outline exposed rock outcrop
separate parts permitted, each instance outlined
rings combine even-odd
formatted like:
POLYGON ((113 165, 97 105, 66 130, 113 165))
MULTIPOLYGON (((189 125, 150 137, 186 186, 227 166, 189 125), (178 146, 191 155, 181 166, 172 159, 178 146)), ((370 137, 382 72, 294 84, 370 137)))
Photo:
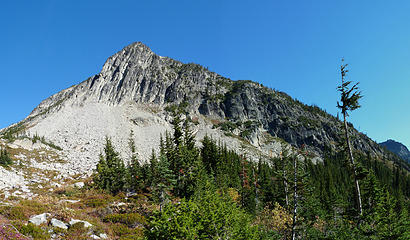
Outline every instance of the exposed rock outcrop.
POLYGON ((410 163, 410 152, 406 146, 399 142, 390 139, 386 141, 379 144, 384 147, 396 154, 405 161, 409 163, 410 163))
MULTIPOLYGON (((110 136, 121 153, 127 153, 129 135, 132 129, 141 158, 147 159, 152 147, 156 148, 160 134, 170 129, 170 111, 177 109, 187 113, 195 124, 194 128, 199 138, 207 134, 222 138, 232 148, 243 148, 244 144, 241 138, 249 142, 252 147, 266 155, 278 155, 281 150, 281 139, 296 147, 304 146, 319 155, 327 148, 333 149, 341 139, 339 131, 340 121, 317 107, 303 104, 284 93, 270 89, 252 81, 232 81, 196 64, 185 64, 167 57, 158 56, 142 43, 138 42, 130 45, 107 59, 100 73, 93 76, 79 84, 64 90, 44 100, 19 126, 29 135, 39 134, 63 149, 62 153, 69 162, 64 171, 79 172, 92 169, 98 159, 98 154, 102 148, 105 136, 110 136)), ((372 140, 350 127, 355 149, 381 157, 385 151, 372 140)), ((259 153, 249 153, 257 158, 259 153)))

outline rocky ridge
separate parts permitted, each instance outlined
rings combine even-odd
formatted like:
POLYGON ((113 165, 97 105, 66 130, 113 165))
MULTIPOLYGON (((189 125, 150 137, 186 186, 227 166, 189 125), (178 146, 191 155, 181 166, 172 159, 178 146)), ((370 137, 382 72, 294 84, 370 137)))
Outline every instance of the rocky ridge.
POLYGON ((389 150, 396 154, 405 161, 409 163, 410 163, 410 152, 408 148, 403 144, 399 142, 390 139, 386 141, 378 144, 382 145, 381 146, 385 147, 389 150))
MULTIPOLYGON (((249 158, 259 158, 260 154, 267 157, 278 156, 284 148, 305 146, 309 150, 319 159, 325 149, 335 149, 341 138, 339 130, 340 121, 315 106, 308 106, 279 91, 273 90, 251 81, 233 81, 196 64, 185 64, 167 57, 158 56, 142 43, 138 42, 130 45, 109 58, 103 66, 101 72, 76 85, 62 91, 46 99, 38 105, 28 117, 21 122, 2 130, 3 137, 20 141, 38 136, 44 137, 44 141, 51 151, 58 155, 58 161, 53 166, 49 163, 42 163, 44 168, 58 171, 60 176, 71 176, 77 174, 89 175, 97 162, 106 136, 111 137, 114 144, 126 160, 129 154, 128 144, 131 130, 141 159, 146 160, 153 149, 157 148, 160 135, 171 130, 170 122, 173 110, 183 111, 191 121, 198 140, 207 134, 226 142, 229 147, 246 153, 249 158)), ((381 157, 385 154, 384 150, 365 135, 356 131, 351 125, 350 129, 355 149, 381 157)), ((17 142, 21 148, 28 149, 22 142, 17 142)), ((34 160, 34 165, 41 169, 41 164, 34 160)))

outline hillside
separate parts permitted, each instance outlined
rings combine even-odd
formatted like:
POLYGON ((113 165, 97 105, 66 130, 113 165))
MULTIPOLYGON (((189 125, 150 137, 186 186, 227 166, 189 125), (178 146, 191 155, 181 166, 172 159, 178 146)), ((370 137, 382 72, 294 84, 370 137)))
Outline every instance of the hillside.
MULTIPOLYGON (((158 56, 142 43, 138 42, 130 45, 107 59, 100 73, 76 85, 62 91, 41 102, 25 120, 2 131, 3 136, 13 139, 17 136, 39 136, 61 148, 62 158, 69 166, 65 169, 77 172, 87 172, 94 167, 105 136, 112 137, 115 146, 123 153, 128 153, 127 144, 131 130, 135 133, 135 139, 141 158, 147 159, 161 134, 170 129, 171 112, 177 109, 186 113, 188 118, 196 122, 195 130, 199 139, 208 134, 221 138, 232 148, 240 149, 256 160, 260 154, 268 157, 277 156, 282 150, 282 143, 287 143, 294 147, 304 146, 320 159, 324 149, 335 149, 340 140, 339 121, 316 106, 308 106, 293 99, 285 93, 267 88, 255 82, 249 81, 233 81, 196 64, 185 64, 167 57, 158 56)), ((351 127, 354 148, 363 153, 368 153, 381 159, 386 154, 382 148, 366 136, 351 127)))
POLYGON ((341 148, 342 138, 339 120, 316 106, 308 106, 279 91, 267 88, 255 82, 238 80, 233 81, 196 64, 185 64, 167 57, 158 56, 142 43, 133 43, 109 58, 99 73, 42 101, 26 119, 0 131, 0 236, 9 239, 252 239, 290 239, 291 235, 299 239, 348 239, 404 239, 409 233, 408 219, 410 188, 409 168, 392 153, 349 125, 353 143, 363 201, 364 214, 359 216, 351 169, 341 148))

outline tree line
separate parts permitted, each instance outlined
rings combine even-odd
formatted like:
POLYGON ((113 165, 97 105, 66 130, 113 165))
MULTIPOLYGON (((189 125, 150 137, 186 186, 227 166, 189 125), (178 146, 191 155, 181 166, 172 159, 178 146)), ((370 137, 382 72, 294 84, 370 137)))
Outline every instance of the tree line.
POLYGON ((372 158, 368 155, 357 155, 356 160, 360 166, 356 176, 352 175, 347 163, 349 158, 345 151, 325 151, 323 162, 315 164, 311 162, 307 153, 302 150, 296 153, 283 152, 279 158, 261 159, 257 162, 249 161, 245 156, 227 148, 225 144, 209 136, 202 138, 200 148, 189 126, 188 117, 183 122, 180 115, 175 115, 173 122, 173 132, 161 137, 158 151, 153 151, 148 163, 141 163, 136 153, 136 147, 131 136, 129 145, 132 153, 130 163, 126 165, 115 150, 110 139, 107 138, 103 154, 101 154, 94 178, 94 185, 115 194, 122 192, 134 192, 147 195, 152 202, 160 206, 159 211, 153 213, 147 226, 146 235, 148 239, 321 239, 350 239, 353 235, 359 239, 407 239, 410 233, 408 213, 409 209, 410 181, 408 174, 403 170, 397 169, 392 170, 380 161, 372 158), (362 215, 357 204, 355 181, 360 183, 362 203, 362 215))

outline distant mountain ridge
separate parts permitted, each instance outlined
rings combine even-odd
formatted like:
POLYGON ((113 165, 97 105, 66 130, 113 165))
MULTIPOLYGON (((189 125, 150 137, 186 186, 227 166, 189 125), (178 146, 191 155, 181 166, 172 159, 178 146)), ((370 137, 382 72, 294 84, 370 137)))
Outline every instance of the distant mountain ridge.
POLYGON ((396 154, 404 160, 409 163, 410 163, 410 152, 408 148, 403 144, 394 140, 390 139, 386 141, 378 144, 382 145, 381 146, 385 147, 392 152, 396 154))

